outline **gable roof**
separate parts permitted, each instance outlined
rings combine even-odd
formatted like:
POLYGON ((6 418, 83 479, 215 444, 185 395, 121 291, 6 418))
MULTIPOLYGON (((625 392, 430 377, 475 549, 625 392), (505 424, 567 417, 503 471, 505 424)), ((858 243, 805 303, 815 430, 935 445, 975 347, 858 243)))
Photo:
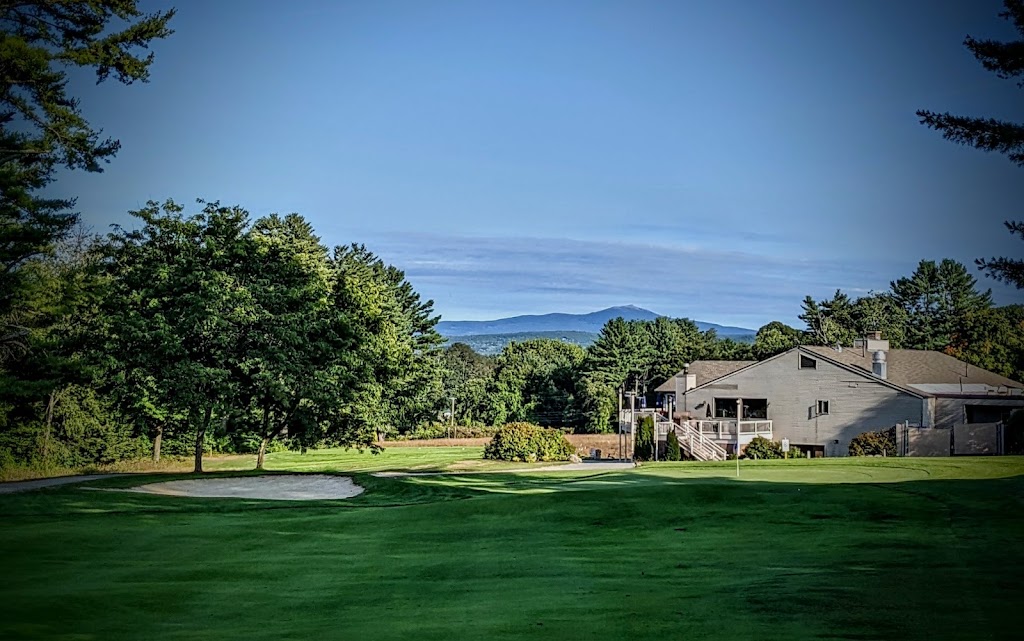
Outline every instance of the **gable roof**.
MULTIPOLYGON (((743 368, 758 363, 755 361, 699 360, 693 363, 685 370, 686 374, 695 375, 697 386, 716 380, 743 368)), ((676 392, 674 381, 676 377, 683 376, 685 372, 681 371, 654 390, 658 392, 676 392)))
MULTIPOLYGON (((887 372, 887 380, 902 387, 921 385, 986 385, 996 387, 1000 386, 1022 388, 1024 384, 984 369, 971 365, 952 356, 936 351, 900 349, 886 351, 887 372)), ((841 353, 830 347, 804 346, 804 350, 815 353, 829 360, 845 364, 872 376, 872 353, 858 349, 844 348, 841 353)))
POLYGON ((883 379, 876 378, 870 370, 865 371, 852 365, 831 359, 829 355, 823 352, 812 351, 804 346, 798 346, 760 361, 748 361, 736 362, 742 365, 729 373, 719 377, 696 385, 691 391, 699 389, 714 381, 726 378, 741 371, 755 368, 763 364, 785 357, 794 353, 804 352, 817 358, 822 358, 836 366, 855 374, 883 385, 920 398, 924 398, 930 394, 883 379))
MULTIPOLYGON (((840 352, 830 347, 814 346, 798 346, 762 361, 698 361, 690 365, 686 373, 697 375, 696 384, 690 391, 739 372, 796 352, 803 352, 876 382, 918 397, 978 395, 972 388, 995 387, 1024 388, 1024 384, 967 363, 944 353, 926 350, 895 349, 887 351, 887 378, 883 379, 876 378, 872 371, 872 353, 847 347, 840 352)), ((657 392, 675 392, 674 377, 657 388, 657 392)))

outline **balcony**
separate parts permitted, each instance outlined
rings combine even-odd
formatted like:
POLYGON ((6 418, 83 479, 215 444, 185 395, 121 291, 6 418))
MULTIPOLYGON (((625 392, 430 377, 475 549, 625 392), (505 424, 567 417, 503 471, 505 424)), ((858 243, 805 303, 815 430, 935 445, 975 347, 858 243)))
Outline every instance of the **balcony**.
POLYGON ((738 421, 734 419, 711 419, 707 420, 688 420, 689 425, 698 432, 708 438, 719 441, 737 442, 737 427, 739 431, 739 442, 748 443, 756 436, 761 436, 768 439, 772 439, 773 428, 771 420, 757 419, 745 419, 738 421))

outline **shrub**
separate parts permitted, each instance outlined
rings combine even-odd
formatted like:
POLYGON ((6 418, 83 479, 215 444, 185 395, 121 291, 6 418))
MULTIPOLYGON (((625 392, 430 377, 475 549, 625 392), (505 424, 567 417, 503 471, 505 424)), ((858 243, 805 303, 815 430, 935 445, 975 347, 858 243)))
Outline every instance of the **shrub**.
POLYGON ((644 461, 652 459, 654 450, 654 419, 650 416, 642 416, 636 425, 636 432, 634 448, 634 459, 644 461))
POLYGON ((566 461, 575 453, 575 448, 560 430, 543 428, 529 423, 509 423, 499 429, 484 450, 484 459, 527 462, 542 461, 566 461))
POLYGON ((767 459, 780 459, 784 458, 781 443, 769 440, 761 436, 755 436, 752 440, 745 448, 743 452, 746 458, 767 459))
POLYGON ((671 461, 678 461, 682 460, 682 453, 676 432, 673 430, 668 433, 666 447, 666 460, 671 461))
POLYGON ((885 429, 865 432, 858 435, 852 440, 849 446, 849 455, 854 456, 893 456, 896 452, 895 427, 885 429))

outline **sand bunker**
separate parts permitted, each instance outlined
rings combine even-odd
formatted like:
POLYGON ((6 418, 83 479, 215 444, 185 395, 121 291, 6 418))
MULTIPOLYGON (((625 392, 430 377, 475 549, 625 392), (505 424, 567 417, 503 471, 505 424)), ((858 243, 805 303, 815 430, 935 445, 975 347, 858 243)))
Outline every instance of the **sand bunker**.
POLYGON ((217 497, 277 500, 322 500, 351 498, 362 493, 364 488, 354 483, 351 478, 327 475, 271 475, 264 476, 200 479, 171 481, 149 484, 132 488, 128 491, 174 496, 213 498, 217 497))

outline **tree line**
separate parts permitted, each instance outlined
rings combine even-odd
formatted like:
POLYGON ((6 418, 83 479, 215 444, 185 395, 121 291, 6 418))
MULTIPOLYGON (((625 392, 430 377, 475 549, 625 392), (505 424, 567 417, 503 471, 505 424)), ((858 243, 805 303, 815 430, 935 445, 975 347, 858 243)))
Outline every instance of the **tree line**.
POLYGON ((801 329, 774 320, 759 329, 751 345, 717 337, 713 329, 702 333, 691 320, 662 317, 651 321, 613 319, 606 323, 595 342, 586 348, 553 340, 539 339, 510 344, 496 357, 481 356, 462 343, 445 349, 446 393, 456 399, 456 420, 466 424, 499 424, 509 421, 525 421, 592 432, 612 431, 621 391, 636 391, 650 403, 658 401, 654 389, 682 370, 685 364, 700 360, 764 360, 800 345, 851 347, 869 332, 880 331, 893 348, 937 350, 1016 380, 1024 380, 1024 305, 994 306, 990 289, 982 291, 965 265, 949 259, 940 262, 922 261, 911 275, 892 281, 889 290, 855 298, 841 291, 822 301, 808 296, 802 302, 801 329))
MULTIPOLYGON (((121 146, 89 123, 68 84, 70 69, 92 70, 98 82, 147 83, 154 58, 148 47, 171 35, 174 10, 145 14, 134 0, 56 3, 43 0, 0 2, 0 316, 0 471, 17 465, 78 466, 144 456, 189 455, 201 471, 204 451, 253 452, 260 467, 268 450, 288 446, 300 449, 330 444, 372 447, 377 438, 448 420, 475 425, 526 421, 596 432, 612 429, 620 388, 649 392, 688 363, 699 359, 762 360, 798 344, 847 345, 866 331, 882 330, 895 347, 937 349, 1018 380, 1024 377, 1024 312, 1020 306, 996 307, 962 263, 922 261, 912 275, 893 281, 888 291, 854 298, 838 290, 829 300, 804 299, 799 329, 775 321, 760 329, 752 346, 721 338, 686 319, 611 320, 589 348, 543 340, 509 344, 497 358, 483 357, 458 344, 442 349, 431 302, 422 300, 401 272, 358 243, 328 248, 297 213, 252 219, 242 208, 201 201, 193 212, 172 201, 150 202, 133 213, 134 226, 97 237, 81 227, 74 201, 47 195, 60 169, 99 173, 121 146)), ((920 111, 921 122, 954 142, 998 152, 1023 165, 1024 127, 1016 123, 920 111)), ((1003 78, 1019 78, 1021 41, 1001 42, 968 38, 964 44, 985 67, 1003 78)), ((986 275, 1020 288, 1024 283, 1022 261, 1012 256, 977 260, 986 275)), ((1024 2, 1005 0, 1004 17, 1024 36, 1024 2)), ((1024 239, 1024 223, 1007 221, 1008 231, 1024 239)))

